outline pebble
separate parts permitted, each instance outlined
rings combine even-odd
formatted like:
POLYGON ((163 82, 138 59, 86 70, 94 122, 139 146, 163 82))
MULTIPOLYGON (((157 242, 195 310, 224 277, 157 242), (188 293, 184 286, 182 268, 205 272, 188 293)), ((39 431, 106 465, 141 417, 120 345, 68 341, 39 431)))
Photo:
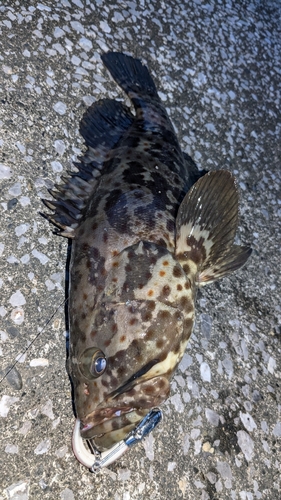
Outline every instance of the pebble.
POLYGON ((17 204, 18 203, 18 199, 17 198, 13 198, 9 200, 7 204, 7 208, 8 210, 12 210, 17 204))
POLYGON ((21 390, 23 384, 21 375, 17 368, 15 367, 12 368, 12 365, 8 366, 7 366, 5 370, 1 370, 0 373, 0 378, 5 377, 5 378, 11 387, 16 390, 21 390))
POLYGON ((247 461, 251 461, 254 451, 254 443, 248 433, 242 430, 241 430, 237 432, 238 444, 242 451, 247 461))
POLYGON ((219 417, 218 413, 211 409, 207 408, 205 410, 205 414, 208 421, 214 426, 218 426, 219 424, 219 417))
POLYGON ((257 426, 254 420, 250 414, 248 413, 243 414, 245 413, 240 412, 240 418, 243 424, 247 431, 252 432, 255 428, 256 430, 257 426))
POLYGON ((200 321, 200 328, 202 336, 207 339, 210 339, 211 335, 212 324, 212 320, 211 316, 205 313, 203 313, 199 315, 200 321))
POLYGON ((3 395, 0 401, 0 416, 3 417, 7 417, 8 414, 11 406, 16 403, 19 399, 18 397, 3 395))
POLYGON ((5 165, 0 163, 0 179, 8 179, 12 177, 13 173, 12 169, 9 167, 5 165))
POLYGON ((65 488, 60 494, 60 496, 61 500, 75 500, 75 498, 74 494, 72 490, 68 488, 65 488))
POLYGON ((13 309, 13 310, 11 313, 11 318, 14 323, 18 325, 21 325, 24 321, 24 313, 23 309, 18 307, 18 308, 13 309))
POLYGON ((210 383, 211 381, 211 370, 209 365, 205 362, 203 362, 200 366, 200 372, 202 380, 210 383))
POLYGON ((24 305, 26 302, 25 298, 20 290, 18 290, 10 297, 9 301, 12 306, 15 307, 24 305))
POLYGON ((29 498, 29 486, 27 482, 21 481, 20 482, 14 483, 8 487, 7 487, 5 491, 7 495, 8 500, 28 500, 29 498))
POLYGON ((30 361, 30 367, 40 367, 38 366, 44 367, 49 365, 49 363, 48 359, 42 358, 38 358, 30 361))
POLYGON ((53 108, 58 114, 63 115, 66 113, 67 108, 66 104, 60 101, 58 101, 53 107, 53 108))
POLYGON ((7 332, 11 338, 14 338, 19 336, 20 334, 19 330, 17 330, 19 329, 13 326, 8 326, 6 329, 7 332))
POLYGON ((17 445, 11 444, 7 444, 4 451, 7 453, 14 454, 18 454, 19 450, 19 447, 17 445))
POLYGON ((49 439, 47 439, 42 441, 41 441, 35 449, 34 452, 35 455, 40 455, 44 454, 48 452, 51 446, 51 443, 49 439))

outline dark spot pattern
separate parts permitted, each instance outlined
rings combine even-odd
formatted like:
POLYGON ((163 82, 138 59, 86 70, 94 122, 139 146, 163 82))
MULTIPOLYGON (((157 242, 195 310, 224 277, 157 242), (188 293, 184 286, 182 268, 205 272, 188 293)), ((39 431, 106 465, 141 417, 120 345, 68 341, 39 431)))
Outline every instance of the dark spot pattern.
POLYGON ((170 295, 171 291, 171 289, 169 285, 164 285, 164 287, 162 289, 162 294, 164 298, 166 298, 170 295))
POLYGON ((184 310, 186 314, 187 313, 192 312, 194 308, 192 300, 188 297, 184 296, 180 298, 179 305, 180 309, 184 310))
POLYGON ((180 278, 182 275, 182 271, 181 267, 176 265, 175 267, 174 265, 173 272, 173 276, 176 278, 180 278))

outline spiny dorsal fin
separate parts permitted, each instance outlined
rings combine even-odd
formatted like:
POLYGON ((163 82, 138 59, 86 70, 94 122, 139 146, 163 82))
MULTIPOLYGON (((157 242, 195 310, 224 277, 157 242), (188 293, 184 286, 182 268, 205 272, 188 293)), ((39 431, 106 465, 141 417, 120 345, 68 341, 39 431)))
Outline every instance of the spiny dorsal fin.
POLYGON ((203 284, 226 275, 239 268, 245 263, 251 252, 249 248, 234 246, 233 243, 237 227, 238 217, 238 193, 234 177, 227 171, 218 171, 207 173, 194 184, 184 198, 179 209, 176 222, 176 256, 186 271, 195 275, 199 284, 203 284))
POLYGON ((59 228, 58 234, 65 237, 72 238, 75 236, 75 229, 91 194, 93 193, 103 168, 104 162, 110 159, 110 153, 117 145, 121 137, 130 126, 134 118, 128 108, 118 101, 105 99, 91 105, 84 114, 80 123, 80 132, 85 140, 87 146, 87 150, 83 156, 79 158, 79 163, 74 163, 79 172, 70 172, 70 177, 62 178, 64 184, 55 186, 56 190, 49 191, 56 201, 52 200, 43 200, 44 204, 50 209, 54 211, 54 214, 41 214, 59 228))

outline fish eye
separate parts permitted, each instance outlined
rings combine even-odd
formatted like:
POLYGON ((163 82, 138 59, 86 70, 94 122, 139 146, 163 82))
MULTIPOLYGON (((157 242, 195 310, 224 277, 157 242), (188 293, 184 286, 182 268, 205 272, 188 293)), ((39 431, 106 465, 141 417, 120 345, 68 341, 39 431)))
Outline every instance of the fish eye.
POLYGON ((86 378, 90 380, 96 378, 97 378, 103 374, 105 370, 107 365, 107 361, 105 356, 103 352, 99 349, 95 347, 86 349, 79 358, 78 366, 80 371, 86 378))
POLYGON ((94 364, 94 372, 99 375, 100 375, 105 371, 106 365, 106 359, 101 351, 99 351, 98 356, 99 357, 96 357, 94 364))

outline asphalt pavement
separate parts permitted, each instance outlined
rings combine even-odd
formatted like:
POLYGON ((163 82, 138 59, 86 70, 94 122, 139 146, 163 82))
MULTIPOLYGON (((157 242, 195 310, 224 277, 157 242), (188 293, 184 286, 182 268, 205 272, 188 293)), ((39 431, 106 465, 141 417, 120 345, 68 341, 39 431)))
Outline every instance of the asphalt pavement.
POLYGON ((281 5, 279 0, 170 0, 110 1, 98 0, 22 1, 9 0, 0 5, 0 150, 0 256, 0 369, 3 376, 17 358, 19 363, 0 384, 0 500, 55 499, 134 500, 144 499, 233 500, 280 499, 281 438, 280 297, 280 183, 281 177, 280 152, 281 5), (67 336, 64 311, 67 240, 54 235, 52 227, 39 214, 43 207, 41 200, 72 164, 84 147, 78 130, 80 117, 92 102, 105 97, 123 97, 99 60, 101 53, 108 50, 118 50, 141 58, 149 67, 178 134, 181 147, 192 156, 200 168, 229 170, 236 175, 240 197, 240 218, 237 242, 252 245, 253 253, 245 267, 231 276, 201 289, 198 294, 196 325, 185 355, 173 379, 170 397, 163 406, 164 422, 141 444, 96 477, 79 464, 71 451, 71 434, 74 421, 70 386, 65 366, 67 336))

